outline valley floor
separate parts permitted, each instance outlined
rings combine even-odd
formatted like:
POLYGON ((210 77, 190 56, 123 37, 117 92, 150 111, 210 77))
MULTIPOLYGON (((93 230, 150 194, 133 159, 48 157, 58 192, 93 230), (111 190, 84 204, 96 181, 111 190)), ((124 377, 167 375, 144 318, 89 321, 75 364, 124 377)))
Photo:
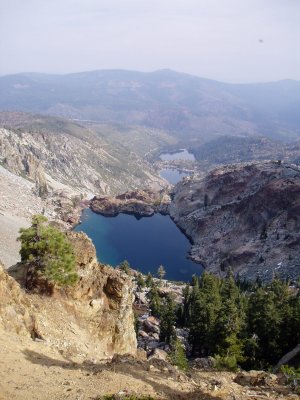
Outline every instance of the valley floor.
POLYGON ((1 359, 0 370, 0 400, 7 400, 28 400, 41 399, 45 400, 72 399, 95 399, 102 395, 128 390, 138 393, 153 395, 159 393, 169 393, 171 399, 174 394, 180 394, 193 389, 193 384, 180 384, 157 373, 151 373, 144 370, 137 364, 133 366, 126 363, 108 364, 95 364, 79 359, 66 359, 54 349, 42 342, 37 342, 26 339, 21 339, 17 336, 9 335, 2 333, 0 337, 0 355, 1 359))

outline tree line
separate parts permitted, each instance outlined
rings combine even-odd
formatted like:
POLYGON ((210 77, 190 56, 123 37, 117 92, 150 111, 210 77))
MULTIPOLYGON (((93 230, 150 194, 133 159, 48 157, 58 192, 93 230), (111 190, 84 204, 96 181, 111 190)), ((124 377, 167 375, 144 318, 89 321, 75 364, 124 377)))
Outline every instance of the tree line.
POLYGON ((220 365, 234 369, 238 365, 246 369, 264 369, 276 364, 283 355, 295 347, 300 341, 300 293, 295 287, 290 287, 288 283, 275 278, 270 284, 262 284, 259 280, 253 283, 242 282, 235 279, 231 273, 223 279, 209 273, 205 272, 199 277, 194 276, 191 283, 183 289, 183 303, 176 306, 170 295, 164 299, 160 298, 157 288, 153 284, 150 294, 150 307, 153 314, 161 318, 161 339, 169 342, 174 334, 174 323, 178 327, 189 327, 189 343, 191 350, 191 355, 195 357, 204 357, 211 356, 215 357, 220 365))

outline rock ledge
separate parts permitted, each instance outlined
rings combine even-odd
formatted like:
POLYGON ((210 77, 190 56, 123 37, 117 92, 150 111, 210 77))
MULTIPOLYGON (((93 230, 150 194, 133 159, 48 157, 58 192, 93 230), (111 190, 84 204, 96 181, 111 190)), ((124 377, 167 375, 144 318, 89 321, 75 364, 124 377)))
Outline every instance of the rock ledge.
POLYGON ((124 213, 134 215, 137 217, 142 217, 151 216, 155 213, 168 214, 168 207, 170 203, 170 197, 164 190, 158 191, 154 191, 147 189, 143 190, 138 190, 124 193, 115 197, 103 196, 95 196, 91 201, 90 206, 93 212, 108 216, 116 216, 120 213, 124 213))

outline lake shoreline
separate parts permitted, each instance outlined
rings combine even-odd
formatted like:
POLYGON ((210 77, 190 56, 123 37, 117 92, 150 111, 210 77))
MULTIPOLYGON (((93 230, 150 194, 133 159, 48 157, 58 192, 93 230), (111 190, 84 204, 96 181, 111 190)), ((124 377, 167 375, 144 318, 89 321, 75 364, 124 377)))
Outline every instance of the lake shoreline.
MULTIPOLYGON (((80 222, 73 227, 73 230, 84 230, 89 236, 89 232, 85 231, 84 228, 85 220, 84 215, 89 209, 93 216, 93 214, 103 217, 108 224, 110 219, 114 226, 115 221, 112 221, 122 215, 134 217, 135 220, 139 221, 143 219, 149 220, 157 215, 168 216, 174 227, 184 237, 187 242, 187 246, 184 252, 184 256, 185 260, 189 260, 192 264, 197 266, 197 271, 194 273, 201 274, 203 270, 203 264, 198 260, 194 260, 191 254, 191 249, 194 244, 192 237, 185 232, 180 226, 178 226, 174 218, 170 215, 169 206, 171 199, 168 193, 168 201, 166 197, 162 197, 166 195, 166 193, 159 193, 159 199, 165 198, 163 202, 157 203, 158 191, 153 193, 149 191, 146 193, 150 196, 146 198, 146 202, 143 206, 141 198, 144 194, 143 191, 136 191, 133 197, 133 192, 128 192, 115 197, 99 196, 91 200, 89 206, 83 210, 80 222), (97 207, 93 206, 93 200, 97 202, 97 207), (103 200, 103 206, 99 205, 103 200), (83 225, 83 229, 81 229, 81 225, 83 225)), ((167 250, 163 248, 159 251, 164 252, 168 251, 172 252, 176 250, 172 249, 167 250)), ((155 233, 160 232, 160 227, 155 233)), ((182 280, 183 276, 177 279, 182 280)), ((102 253, 103 249, 99 252, 102 253)))
MULTIPOLYGON (((186 240, 187 246, 185 250, 184 257, 185 261, 180 262, 189 262, 198 268, 196 273, 201 274, 203 270, 203 265, 200 260, 193 259, 191 252, 192 247, 194 244, 192 237, 185 232, 182 227, 178 226, 175 220, 170 214, 169 206, 172 202, 170 192, 172 189, 169 187, 168 189, 154 190, 149 189, 130 191, 113 197, 101 195, 97 196, 90 200, 89 204, 89 208, 92 214, 97 214, 103 218, 108 218, 103 220, 104 226, 108 223, 113 226, 118 218, 122 220, 123 216, 133 216, 136 221, 140 221, 144 218, 150 221, 150 217, 155 218, 159 215, 164 216, 168 216, 172 225, 180 235, 186 240)), ((172 158, 182 154, 189 159, 195 157, 185 149, 172 152, 172 158)), ((168 251, 172 253, 178 249, 172 248, 166 249, 162 248, 159 250, 163 253, 168 251)), ((158 225, 155 235, 164 239, 158 225)), ((177 169, 174 169, 179 176, 182 174, 177 169)), ((96 227, 89 227, 88 229, 93 231, 96 227)), ((73 229, 77 230, 80 226, 76 225, 73 229)), ((110 248, 110 242, 106 245, 110 248)), ((115 240, 112 237, 112 242, 115 240)), ((145 245, 142 242, 141 246, 145 245)), ((182 279, 183 277, 178 278, 182 279)))

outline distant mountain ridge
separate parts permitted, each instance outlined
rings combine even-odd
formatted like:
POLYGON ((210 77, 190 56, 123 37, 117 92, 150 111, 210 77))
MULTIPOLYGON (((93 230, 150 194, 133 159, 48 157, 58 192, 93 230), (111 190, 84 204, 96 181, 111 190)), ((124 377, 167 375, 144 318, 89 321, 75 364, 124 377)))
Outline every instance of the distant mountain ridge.
POLYGON ((254 84, 228 84, 168 70, 161 70, 150 73, 120 70, 104 70, 61 75, 53 75, 34 73, 24 73, 0 77, 0 110, 12 110, 39 113, 79 120, 89 120, 104 123, 119 123, 127 125, 139 125, 166 130, 176 136, 190 140, 198 139, 204 142, 220 135, 262 135, 286 141, 299 139, 300 132, 300 82, 291 80, 254 84))

